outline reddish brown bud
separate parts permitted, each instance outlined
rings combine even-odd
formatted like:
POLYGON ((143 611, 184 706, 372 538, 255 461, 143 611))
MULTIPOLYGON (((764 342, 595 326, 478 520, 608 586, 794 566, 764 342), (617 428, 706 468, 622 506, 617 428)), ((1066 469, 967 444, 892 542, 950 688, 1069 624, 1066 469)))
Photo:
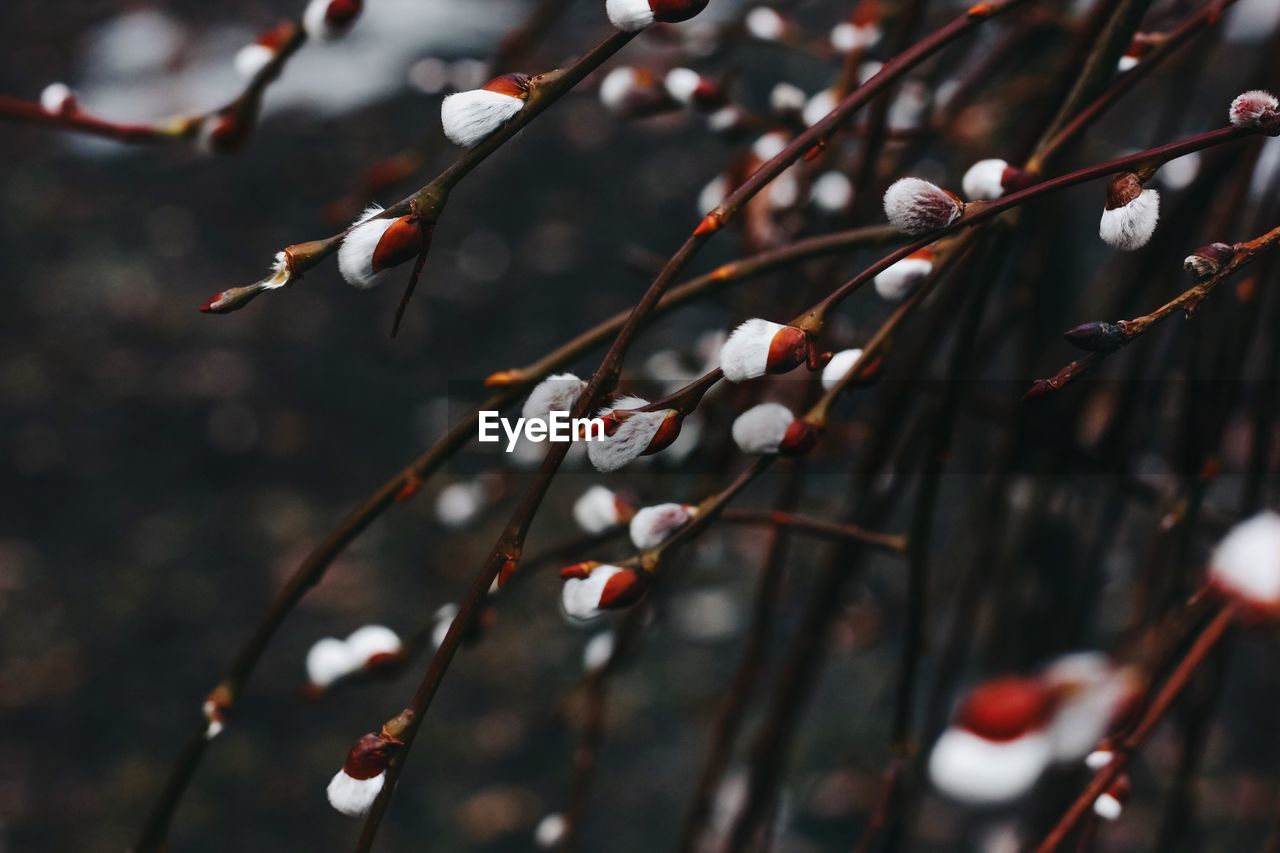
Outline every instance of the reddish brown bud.
POLYGON ((1235 249, 1232 245, 1220 242, 1215 242, 1199 248, 1184 259, 1184 268, 1199 278, 1204 278, 1217 274, 1223 265, 1229 262, 1235 256, 1235 249))
POLYGON ((1018 677, 1004 677, 987 682, 977 687, 966 697, 957 714, 957 722, 970 731, 988 740, 1001 741, 1013 740, 1030 731, 1041 729, 1049 722, 1055 707, 1054 693, 1041 680, 1018 677))
POLYGON ((602 564, 597 561, 584 561, 564 567, 560 572, 560 577, 565 580, 574 579, 583 579, 589 576, 592 569, 602 564))
POLYGON ((817 427, 802 419, 797 419, 790 424, 784 434, 778 446, 779 454, 785 456, 800 456, 811 450, 820 436, 820 431, 817 427))
POLYGON ((649 5, 654 15, 655 21, 665 23, 676 23, 688 20, 700 13, 708 4, 708 0, 649 0, 649 5))
POLYGON ((495 78, 484 84, 481 88, 489 91, 523 100, 527 98, 530 92, 530 79, 528 75, 521 73, 508 73, 495 78))
POLYGON ((673 410, 664 420, 641 455, 651 455, 659 452, 670 446, 679 436, 684 418, 673 410))
POLYGON ((397 740, 380 734, 369 733, 361 737, 350 750, 343 766, 343 771, 353 779, 362 780, 373 778, 386 770, 392 756, 401 743, 397 740))
POLYGON ((638 573, 629 570, 621 572, 609 578, 600 594, 599 605, 600 609, 611 609, 625 607, 637 601, 643 593, 644 585, 638 573))
POLYGON ((379 240, 372 255, 371 266, 374 273, 406 262, 418 256, 423 249, 424 235, 419 218, 411 214, 397 219, 388 227, 379 240))
POLYGON ((775 334, 771 341, 766 364, 766 372, 776 374, 785 373, 809 361, 812 344, 808 334, 801 329, 791 326, 786 326, 775 334))
POLYGON ((1113 351, 1126 343, 1128 336, 1124 324, 1099 321, 1080 324, 1065 332, 1064 337, 1070 344, 1086 351, 1103 353, 1113 351))
POLYGON ((1110 182, 1107 191, 1105 209, 1111 210, 1126 206, 1143 193, 1143 185, 1136 174, 1129 172, 1115 176, 1110 182))
POLYGON ((348 26, 358 17, 362 10, 363 4, 362 0, 331 0, 325 15, 325 21, 336 28, 344 28, 348 26))

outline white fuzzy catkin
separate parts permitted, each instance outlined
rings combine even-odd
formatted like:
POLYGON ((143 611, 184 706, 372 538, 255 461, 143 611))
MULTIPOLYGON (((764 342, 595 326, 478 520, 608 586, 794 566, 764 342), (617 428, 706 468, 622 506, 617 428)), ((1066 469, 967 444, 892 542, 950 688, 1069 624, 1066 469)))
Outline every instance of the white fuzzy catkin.
POLYGON ((664 86, 668 94, 678 103, 684 106, 690 105, 702 81, 701 75, 689 68, 678 67, 670 70, 664 78, 664 86))
POLYGON ((328 800, 334 809, 347 816, 358 817, 367 813, 384 785, 385 773, 381 773, 368 779, 358 780, 348 775, 344 770, 340 770, 330 782, 327 788, 328 800))
POLYGON ((1221 590, 1238 597, 1251 606, 1273 611, 1280 607, 1280 516, 1273 512, 1263 512, 1233 527, 1214 549, 1209 564, 1209 576, 1214 585, 1221 590))
POLYGON ((244 46, 238 50, 234 58, 234 68, 242 78, 250 79, 254 77, 273 60, 276 54, 275 50, 263 44, 253 43, 244 46))
POLYGON ((879 27, 873 24, 859 26, 847 21, 836 25, 830 32, 830 44, 836 50, 842 53, 847 53, 868 48, 874 45, 882 35, 879 27))
POLYGON ((939 738, 929 757, 928 770, 931 781, 939 791, 957 801, 972 805, 996 805, 1016 799, 1029 791, 1050 763, 1052 748, 1049 737, 1042 733, 1030 733, 1009 741, 997 742, 985 739, 959 726, 952 726, 939 738))
POLYGON ((574 619, 585 621, 599 616, 603 612, 600 608, 600 599, 606 585, 611 578, 626 571, 616 566, 602 565, 594 568, 586 578, 570 578, 563 583, 561 603, 565 613, 574 619))
POLYGON ((819 92, 812 96, 806 103, 802 111, 802 119, 807 126, 813 126, 822 120, 838 106, 840 102, 833 90, 828 89, 819 92))
POLYGON ((1096 815, 1108 821, 1115 821, 1122 815, 1123 809, 1123 804, 1116 797, 1109 793, 1104 793, 1097 798, 1093 805, 1093 810, 1096 815))
POLYGON ((522 409, 522 416, 526 419, 547 419, 549 412, 570 412, 586 385, 585 381, 571 373, 551 375, 542 381, 532 390, 522 409))
POLYGON ((745 411, 736 418, 732 426, 732 436, 739 449, 748 454, 771 454, 776 452, 788 428, 795 419, 794 415, 787 407, 777 403, 770 402, 757 405, 745 411))
POLYGON ((66 85, 60 82, 55 82, 47 85, 42 91, 40 97, 40 102, 42 109, 51 114, 61 114, 72 101, 74 97, 72 90, 66 85))
POLYGON ((639 509, 633 517, 629 527, 630 538, 637 549, 642 551, 655 548, 672 535, 675 531, 689 522, 693 517, 692 507, 677 503, 664 503, 639 509))
POLYGON ((769 351, 774 336, 786 326, 759 318, 753 318, 744 322, 731 333, 720 350, 719 365, 723 371, 726 379, 732 382, 740 382, 764 375, 767 371, 769 351))
POLYGON ((441 117, 444 133, 449 140, 462 147, 472 147, 487 137, 508 121, 523 108, 525 101, 513 96, 484 89, 475 89, 450 95, 442 102, 441 117))
POLYGON ((913 235, 922 234, 945 227, 955 221, 963 212, 961 206, 945 191, 931 182, 916 177, 906 177, 898 180, 889 187, 884 196, 884 209, 891 224, 905 233, 913 235))
POLYGON ((1087 757, 1107 732, 1126 699, 1131 695, 1131 684, 1128 675, 1114 666, 1104 653, 1083 652, 1061 656, 1044 670, 1045 681, 1062 697, 1054 713, 1049 729, 1055 760, 1064 763, 1073 763, 1087 757))
POLYGON ((632 66, 623 66, 611 70, 601 82, 599 90, 599 97, 603 105, 609 110, 616 113, 623 111, 633 93, 642 87, 639 72, 632 66))
POLYGON ((344 237, 338 251, 338 264, 340 272, 349 284, 362 289, 369 289, 380 283, 392 274, 393 269, 384 269, 375 273, 372 267, 374 253, 382 237, 395 220, 389 217, 377 218, 384 208, 376 204, 368 207, 344 237))
POLYGON ((573 508, 573 514, 575 521, 582 530, 589 534, 599 534, 618 525, 621 521, 618 512, 617 496, 612 491, 602 486, 596 485, 584 492, 576 501, 573 508))
POLYGON ((903 300, 913 292, 919 284, 923 280, 932 272, 933 262, 930 258, 908 256, 896 262, 875 276, 874 285, 876 291, 883 299, 894 302, 903 300))
POLYGON ((535 844, 541 849, 550 850, 558 846, 564 838, 568 829, 568 821, 563 815, 556 813, 545 815, 537 825, 534 835, 535 844))
POLYGON ((308 651, 305 660, 305 667, 309 682, 316 687, 325 688, 354 671, 358 667, 354 663, 346 643, 342 640, 330 636, 316 641, 308 651))
POLYGON ((403 643, 395 632, 386 626, 371 624, 360 627, 346 638, 345 642, 353 663, 357 668, 365 666, 373 657, 380 655, 392 655, 402 653, 403 643))
POLYGON ((615 646, 614 632, 606 630, 593 636, 584 646, 582 661, 584 671, 588 673, 596 671, 607 665, 612 657, 615 646))
POLYGON ((435 518, 445 526, 456 529, 466 526, 476 518, 484 507, 488 496, 488 487, 479 479, 448 484, 438 493, 434 505, 435 518))
POLYGON ((803 90, 792 84, 785 82, 780 82, 774 86, 770 93, 769 100, 770 107, 773 111, 782 113, 787 112, 798 112, 803 110, 807 99, 803 90))
POLYGON ((853 367, 862 356, 862 349, 854 348, 840 351, 834 354, 828 364, 823 368, 821 382, 824 390, 828 390, 836 385, 853 367))
POLYGON ((328 12, 331 0, 311 0, 304 11, 303 18, 303 27, 309 37, 318 40, 332 40, 342 36, 350 26, 337 26, 329 21, 328 12))
MULTIPOLYGON (((607 472, 618 470, 636 459, 643 453, 669 413, 669 409, 657 412, 636 412, 620 423, 613 435, 586 442, 588 458, 597 470, 607 472)), ((615 410, 631 410, 647 405, 647 401, 637 397, 622 397, 600 411, 597 416, 602 417, 615 410)))
POLYGON ((1126 251, 1136 250, 1146 245, 1155 231, 1159 217, 1159 192, 1152 189, 1145 189, 1127 204, 1111 209, 1104 209, 1101 219, 1099 233, 1102 240, 1112 247, 1126 251))
POLYGON ((846 175, 838 171, 828 171, 815 178, 810 190, 810 198, 818 209, 828 213, 838 213, 847 209, 853 199, 853 185, 846 175))
POLYGON ((641 30, 653 23, 655 19, 654 13, 650 7, 648 0, 607 0, 606 7, 606 13, 611 23, 618 29, 625 32, 633 32, 641 30))
POLYGON ((1229 119, 1232 126, 1243 127, 1257 126, 1264 117, 1275 114, 1280 107, 1280 103, 1274 95, 1267 91, 1258 89, 1245 92, 1233 99, 1229 109, 1229 119))
POLYGON ((1005 194, 1002 180, 1004 172, 1009 166, 1005 160, 995 158, 979 160, 967 170, 962 180, 962 189, 969 200, 994 200, 1005 194))
POLYGON ((746 30, 755 38, 764 41, 775 41, 782 37, 786 29, 786 23, 779 13, 768 7, 759 6, 750 10, 745 19, 746 30))

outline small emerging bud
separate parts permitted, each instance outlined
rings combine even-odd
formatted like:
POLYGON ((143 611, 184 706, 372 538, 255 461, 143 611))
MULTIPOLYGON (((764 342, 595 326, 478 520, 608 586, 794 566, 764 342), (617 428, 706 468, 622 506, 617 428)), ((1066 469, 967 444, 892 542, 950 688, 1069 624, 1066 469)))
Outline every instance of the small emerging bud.
POLYGON ((630 537, 637 550, 644 551, 658 547, 677 530, 692 520, 696 513, 696 508, 690 505, 675 503, 664 503, 639 509, 630 522, 629 531, 630 537))
POLYGON ((343 640, 330 637, 319 639, 308 651, 305 662, 309 685, 315 692, 323 691, 339 680, 360 671, 374 670, 396 663, 404 654, 404 646, 397 634, 389 628, 379 625, 367 625, 358 629, 343 640))
POLYGON ((966 172, 962 180, 962 188, 966 197, 972 200, 996 200, 1007 193, 1027 186, 1030 179, 1026 173, 1001 159, 984 159, 973 164, 966 172))
POLYGON ((774 42, 781 40, 788 30, 788 22, 774 9, 763 6, 757 6, 749 11, 745 17, 744 23, 748 33, 757 40, 774 42))
POLYGON ((303 14, 303 26, 309 36, 318 40, 331 40, 341 37, 353 26, 363 7, 363 0, 311 0, 303 14))
POLYGON ((1217 274, 1223 265, 1229 262, 1235 256, 1235 249, 1231 244, 1216 242, 1201 247, 1184 259, 1184 268, 1199 278, 1206 278, 1217 274))
POLYGON ((574 519, 582 530, 590 534, 599 534, 628 521, 634 514, 634 510, 627 502, 605 487, 597 485, 592 487, 582 494, 575 503, 573 509, 574 519))
POLYGON ((251 286, 230 289, 222 292, 209 299, 200 309, 203 313, 228 313, 242 307, 262 292, 282 287, 290 283, 293 277, 291 261, 287 252, 277 252, 270 275, 251 286))
POLYGON ((589 570, 585 577, 571 577, 565 581, 562 591, 562 606, 567 615, 575 619, 584 621, 600 616, 604 610, 626 607, 640 598, 644 590, 643 580, 636 571, 615 566, 598 564, 589 570))
POLYGON ((206 116, 200 121, 197 136, 197 144, 200 150, 207 154, 225 154, 239 150, 248 140, 251 134, 253 125, 238 112, 230 108, 206 116))
POLYGON ((441 118, 445 136, 460 147, 472 147, 487 137, 517 114, 523 107, 530 93, 530 81, 528 75, 513 73, 494 78, 479 89, 455 93, 445 98, 441 107, 441 118))
POLYGON ((1159 193, 1151 189, 1145 189, 1135 173, 1123 173, 1113 178, 1108 187, 1106 203, 1100 224, 1100 237, 1110 246, 1126 251, 1135 250, 1145 245, 1154 233, 1159 217, 1159 193))
POLYGON ((1124 53, 1117 61, 1117 72, 1123 73, 1137 66, 1147 55, 1153 46, 1152 38, 1142 33, 1137 32, 1124 53))
POLYGON ((964 212, 964 203, 952 193, 920 178, 909 177, 900 179, 890 186, 884 195, 884 208, 890 223, 903 232, 913 235, 923 234, 946 227, 956 220, 964 212))
POLYGON ((1121 323, 1095 321, 1079 325, 1065 332, 1063 336, 1073 346, 1091 352, 1106 353, 1114 350, 1125 344, 1128 338, 1125 326, 1121 323))
POLYGON ((333 778, 327 787, 327 796, 334 809, 347 816, 358 817, 368 812, 384 785, 385 772, 396 749, 401 745, 400 741, 382 734, 369 733, 361 737, 350 751, 342 768, 333 778))
POLYGON ((669 445, 679 433, 680 414, 670 409, 653 412, 635 411, 649 404, 639 397, 623 397, 614 401, 612 405, 601 409, 597 416, 605 420, 605 438, 586 441, 588 457, 597 470, 608 472, 619 469, 643 455, 657 452, 669 445))
POLYGON ((1074 763, 1091 754, 1103 738, 1126 714, 1139 694, 1142 684, 1132 668, 1116 666, 1106 654, 1087 652, 1063 655, 1051 663, 1043 672, 1043 680, 1055 696, 1056 704, 1050 730, 1055 760, 1061 763, 1074 763))
MULTIPOLYGON (((823 369, 821 383, 824 390, 830 390, 852 370, 862 358, 863 350, 858 348, 852 348, 835 353, 823 369)), ((877 355, 866 365, 859 369, 859 374, 852 384, 857 385, 870 384, 878 379, 883 367, 883 359, 877 355)))
POLYGON ((1233 100, 1229 109, 1229 120, 1232 125, 1238 127, 1255 127, 1264 128, 1271 136, 1280 131, 1280 103, 1274 95, 1264 90, 1253 90, 1242 93, 1233 100))
POLYGON ((1257 515, 1233 527, 1215 548, 1211 556, 1208 570, 1210 583, 1219 594, 1243 603, 1253 615, 1264 617, 1280 616, 1280 515, 1268 511, 1257 515))
POLYGON ((40 105, 45 112, 55 115, 68 115, 75 112, 77 106, 74 94, 68 86, 60 82, 48 84, 42 91, 40 97, 40 105))
POLYGON ((664 88, 673 100, 683 106, 711 112, 726 104, 727 96, 722 86, 716 81, 703 76, 688 68, 678 67, 670 70, 664 79, 664 88))
POLYGON ((959 801, 976 805, 992 805, 1015 800, 1030 790, 1050 763, 1052 756, 1052 743, 1047 730, 1053 708, 1053 694, 1039 680, 1009 677, 990 681, 973 690, 961 705, 955 721, 936 742, 929 758, 928 771, 933 784, 943 793, 959 801))
POLYGON ((420 219, 414 213, 395 218, 380 216, 383 210, 379 205, 371 205, 351 227, 343 239, 338 252, 338 267, 345 280, 353 286, 363 289, 372 288, 383 281, 393 267, 413 259, 422 251, 425 239, 420 219))
POLYGON ((611 23, 618 29, 625 32, 636 32, 656 23, 679 23, 694 17, 706 7, 708 0, 607 0, 606 11, 611 23))
POLYGON ((935 253, 933 247, 925 247, 890 265, 874 277, 874 286, 878 295, 889 301, 896 302, 906 298, 933 272, 935 253))
POLYGON ((295 32, 295 26, 292 22, 286 21, 258 36, 254 42, 243 47, 235 54, 234 66, 238 74, 247 79, 252 79, 274 60, 280 48, 295 32))
POLYGON ((1121 816, 1131 793, 1131 783, 1128 774, 1122 774, 1094 801, 1093 810, 1096 815, 1107 821, 1115 821, 1121 816))
POLYGON ((740 382, 763 375, 785 373, 803 364, 810 357, 812 346, 809 336, 801 329, 775 323, 759 318, 754 318, 744 322, 731 333, 720 350, 719 362, 726 378, 732 382, 740 382))
POLYGON ((663 108, 670 108, 670 103, 658 86, 654 75, 645 69, 629 66, 622 66, 612 70, 600 81, 599 96, 602 104, 612 113, 626 117, 633 117, 651 113, 663 108))

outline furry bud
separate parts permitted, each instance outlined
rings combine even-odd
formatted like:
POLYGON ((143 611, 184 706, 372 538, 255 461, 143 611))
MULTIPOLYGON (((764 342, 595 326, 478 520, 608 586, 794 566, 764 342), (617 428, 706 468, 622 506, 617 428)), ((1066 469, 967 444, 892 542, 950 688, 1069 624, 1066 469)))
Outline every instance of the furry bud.
POLYGON ((1047 730, 1053 707, 1053 695, 1040 681, 1020 678, 1000 678, 979 686, 962 702, 955 721, 938 740, 930 754, 928 772, 935 787, 953 799, 975 805, 991 805, 1011 801, 1028 792, 1049 765, 1052 757, 1052 742, 1047 730))
POLYGON ((1110 246, 1127 251, 1135 250, 1145 245, 1154 233, 1159 217, 1159 195, 1157 191, 1145 188, 1135 173, 1123 173, 1112 179, 1108 187, 1106 203, 1100 224, 1100 237, 1110 246))
POLYGON ((632 66, 621 66, 610 71, 600 83, 599 94, 600 101, 610 112, 623 117, 636 117, 671 108, 671 104, 665 92, 659 88, 658 82, 652 73, 645 69, 632 66))
POLYGON ((372 288, 387 278, 391 268, 415 258, 422 250, 425 239, 419 218, 412 214, 396 218, 380 216, 383 209, 377 205, 371 205, 351 227, 343 239, 338 252, 338 264, 340 272, 349 284, 362 289, 372 288))
POLYGON ((523 74, 513 73, 494 78, 479 89, 455 93, 445 98, 441 107, 441 118, 445 136, 460 147, 472 147, 500 128, 521 110, 530 93, 530 78, 523 74))
POLYGON ((828 89, 819 92, 808 99, 803 108, 801 117, 806 126, 812 126, 818 123, 839 106, 840 99, 834 90, 828 89))
POLYGON ((47 85, 42 91, 40 97, 40 105, 45 112, 55 115, 68 115, 74 113, 77 107, 75 95, 69 87, 62 83, 57 82, 47 85))
MULTIPOLYGON (((829 390, 847 375, 862 358, 863 350, 856 348, 839 351, 833 355, 823 369, 821 383, 824 390, 829 390)), ((859 374, 852 384, 857 385, 870 384, 878 379, 883 367, 883 359, 877 355, 867 364, 859 368, 859 374)))
POLYGON ((1216 242, 1201 247, 1184 259, 1184 268, 1198 278, 1207 278, 1217 274, 1223 265, 1229 262, 1235 256, 1235 248, 1229 244, 1216 242))
POLYGON ((878 295, 889 301, 897 302, 906 298, 933 272, 935 252, 931 247, 925 247, 890 265, 874 277, 874 286, 878 295))
POLYGON ((744 322, 731 333, 721 348, 719 360, 726 379, 732 382, 740 382, 767 374, 785 373, 803 364, 810 357, 812 346, 809 336, 801 329, 775 323, 759 318, 754 318, 744 322))
POLYGON ((368 812, 383 786, 385 779, 385 772, 396 749, 401 745, 400 741, 382 734, 369 733, 361 737, 350 751, 342 768, 329 783, 327 793, 330 804, 342 814, 354 817, 360 816, 368 812))
POLYGON ((610 565, 595 564, 584 577, 570 577, 565 581, 562 591, 562 606, 566 614, 575 619, 585 621, 601 615, 604 610, 626 607, 639 599, 644 590, 643 580, 636 571, 610 565))
POLYGON ((714 80, 703 76, 688 68, 677 67, 670 70, 664 79, 664 87, 669 96, 682 106, 710 112, 726 104, 727 96, 722 86, 714 80))
POLYGON ((679 23, 694 17, 706 7, 708 0, 607 0, 606 11, 611 23, 618 29, 625 32, 636 32, 656 23, 679 23))
POLYGON ((829 213, 837 213, 845 211, 853 200, 853 185, 846 175, 838 171, 829 171, 821 174, 814 181, 810 190, 810 199, 819 210, 829 213))
POLYGON ((537 847, 544 850, 552 850, 558 847, 567 835, 568 829, 568 821, 562 814, 554 813, 544 816, 535 829, 534 838, 537 847))
POLYGON ((772 42, 781 40, 788 30, 788 22, 776 10, 763 6, 757 6, 749 11, 745 17, 744 21, 746 29, 751 36, 759 40, 772 42))
POLYGON ((277 253, 269 275, 253 285, 247 287, 233 288, 222 292, 209 299, 200 309, 203 313, 228 313, 244 306, 261 292, 282 287, 290 283, 293 277, 292 264, 287 252, 282 251, 277 253))
POLYGON ((601 409, 597 416, 605 419, 605 438, 586 441, 588 457, 597 470, 604 472, 617 470, 644 454, 657 452, 670 444, 679 433, 679 413, 674 410, 663 410, 655 412, 636 411, 648 405, 647 401, 636 397, 623 397, 614 401, 611 406, 601 409))
POLYGON ((1233 527, 1214 549, 1209 562, 1209 582, 1220 595, 1241 602, 1255 616, 1271 617, 1280 616, 1280 515, 1268 511, 1257 515, 1233 527))
POLYGON ((1093 805, 1093 811, 1099 817, 1108 821, 1115 821, 1121 816, 1131 793, 1131 783, 1128 774, 1121 774, 1104 793, 1097 798, 1093 805))
POLYGON ((629 532, 632 542, 638 550, 645 551, 658 547, 677 530, 692 520, 696 513, 696 508, 690 505, 675 503, 663 503, 638 510, 630 522, 629 532))
POLYGON ((1267 90, 1252 90, 1241 94, 1232 101, 1229 110, 1229 120, 1232 125, 1238 127, 1254 127, 1263 128, 1270 136, 1280 132, 1280 101, 1267 90))
POLYGON ((890 223, 907 234, 918 235, 946 227, 956 220, 964 211, 964 203, 952 193, 920 178, 908 177, 900 179, 890 186, 884 195, 884 208, 890 223))
POLYGON ((855 8, 849 19, 835 26, 830 33, 830 44, 838 52, 847 54, 857 50, 864 50, 875 45, 881 36, 879 0, 862 0, 855 8))
POLYGON ((627 502, 605 487, 597 485, 590 488, 579 497, 573 508, 573 515, 576 522, 583 531, 592 534, 602 533, 627 521, 633 516, 635 511, 627 502))
POLYGON ((770 93, 769 100, 770 109, 776 113, 785 114, 798 113, 804 109, 807 98, 803 90, 787 82, 780 82, 774 86, 770 93))
POLYGON ((740 451, 750 454, 772 454, 777 452, 791 425, 796 420, 793 414, 786 406, 771 402, 757 405, 745 411, 736 418, 732 426, 732 436, 740 451))
POLYGON ((1134 669, 1115 665, 1104 653, 1080 652, 1059 657, 1044 670, 1042 680, 1053 693, 1056 701, 1050 729, 1055 761, 1074 764, 1092 753, 1106 734, 1130 711, 1143 686, 1134 669))
POLYGON ((572 373, 551 375, 538 384, 531 392, 522 409, 522 415, 526 420, 539 419, 546 419, 550 412, 570 412, 587 384, 572 373))
POLYGON ((311 0, 303 14, 303 26, 309 36, 318 40, 331 40, 341 37, 353 26, 363 7, 363 0, 311 0))
POLYGON ((238 74, 247 79, 252 79, 274 60, 281 46, 294 35, 296 27, 292 21, 284 21, 275 27, 262 33, 253 43, 244 46, 235 55, 234 66, 238 74))
POLYGON ((1001 159, 984 159, 973 164, 966 172, 962 180, 962 188, 966 197, 972 200, 995 200, 1006 193, 1026 187, 1030 180, 1026 173, 1001 159))
POLYGON ((1102 321, 1096 321, 1079 325, 1067 331, 1063 335, 1067 342, 1083 350, 1102 353, 1110 352, 1125 344, 1128 338, 1125 326, 1121 323, 1114 323, 1102 321))

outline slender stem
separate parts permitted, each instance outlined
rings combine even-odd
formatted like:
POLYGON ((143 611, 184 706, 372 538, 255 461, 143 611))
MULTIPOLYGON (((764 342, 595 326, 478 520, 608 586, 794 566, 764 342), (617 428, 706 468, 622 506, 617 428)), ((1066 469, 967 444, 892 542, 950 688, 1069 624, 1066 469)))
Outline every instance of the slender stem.
POLYGON ((1105 792, 1129 764, 1134 754, 1154 731, 1197 670, 1234 622, 1237 615, 1237 606, 1229 603, 1223 606, 1204 629, 1165 683, 1137 724, 1113 751, 1111 761, 1096 773, 1084 790, 1037 848, 1035 853, 1049 853, 1058 849, 1081 819, 1089 813, 1095 800, 1105 792))
POLYGON ((746 508, 727 508, 722 513, 722 523, 743 524, 760 524, 786 528, 799 533, 806 533, 829 539, 857 542, 900 554, 908 553, 907 537, 900 534, 890 534, 870 530, 858 525, 831 521, 784 511, 746 508))

